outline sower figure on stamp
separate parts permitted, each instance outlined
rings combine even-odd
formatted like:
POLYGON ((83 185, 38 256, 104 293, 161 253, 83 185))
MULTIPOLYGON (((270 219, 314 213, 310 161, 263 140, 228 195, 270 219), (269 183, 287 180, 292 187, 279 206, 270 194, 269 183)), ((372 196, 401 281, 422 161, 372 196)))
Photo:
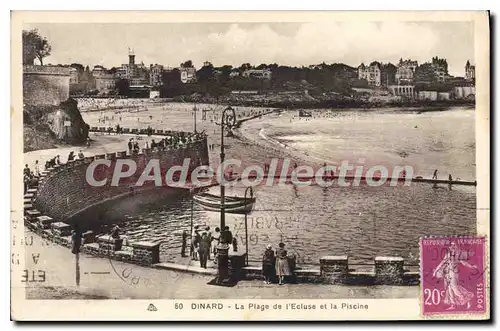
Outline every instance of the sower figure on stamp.
POLYGON ((445 257, 443 259, 433 272, 434 277, 444 280, 444 303, 451 306, 446 310, 452 310, 456 308, 456 306, 466 306, 468 310, 470 307, 470 301, 474 298, 474 294, 461 285, 459 283, 459 264, 472 269, 477 269, 477 267, 459 258, 461 256, 460 251, 454 242, 452 242, 446 253, 445 257))

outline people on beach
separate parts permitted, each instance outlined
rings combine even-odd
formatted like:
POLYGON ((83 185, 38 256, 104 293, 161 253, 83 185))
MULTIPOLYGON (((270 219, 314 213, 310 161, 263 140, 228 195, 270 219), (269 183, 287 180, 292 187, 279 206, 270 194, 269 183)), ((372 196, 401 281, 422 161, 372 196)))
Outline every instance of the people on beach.
POLYGON ((271 284, 271 279, 274 277, 275 273, 275 257, 274 252, 272 249, 272 245, 268 244, 265 251, 263 255, 262 266, 262 270, 264 278, 264 283, 267 284, 271 284))
POLYGON ((291 274, 290 267, 288 261, 287 252, 284 248, 285 244, 280 242, 278 250, 276 252, 276 274, 278 277, 279 281, 279 285, 283 285, 284 283, 284 277, 286 276, 290 276, 291 274))
POLYGON ((83 150, 80 150, 78 156, 79 159, 84 159, 85 156, 84 155, 82 151, 83 150))
POLYGON ((437 174, 438 170, 436 168, 435 171, 434 171, 432 179, 434 180, 435 178, 437 181, 438 177, 437 179, 437 174))
POLYGON ((68 156, 68 160, 66 161, 70 162, 68 161, 73 161, 75 156, 74 153, 74 151, 71 151, 68 156))

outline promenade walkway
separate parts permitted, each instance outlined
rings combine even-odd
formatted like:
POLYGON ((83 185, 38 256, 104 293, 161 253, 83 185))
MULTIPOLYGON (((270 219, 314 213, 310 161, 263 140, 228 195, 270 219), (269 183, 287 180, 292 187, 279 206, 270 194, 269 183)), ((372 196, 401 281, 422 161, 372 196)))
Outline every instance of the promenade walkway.
MULTIPOLYGON (((240 281, 235 287, 220 287, 207 284, 215 277, 195 274, 148 268, 101 258, 97 258, 83 254, 79 255, 79 263, 80 285, 76 285, 76 256, 68 249, 45 241, 33 233, 33 246, 26 246, 26 270, 44 270, 46 274, 45 282, 27 282, 27 297, 35 299, 51 298, 74 299, 92 298, 127 299, 250 299, 255 298, 272 299, 281 298, 285 299, 370 298, 417 298, 419 288, 415 286, 353 286, 304 284, 266 285, 261 281, 240 281), (38 257, 37 263, 33 257, 38 257)), ((28 231, 26 235, 32 235, 28 231)))

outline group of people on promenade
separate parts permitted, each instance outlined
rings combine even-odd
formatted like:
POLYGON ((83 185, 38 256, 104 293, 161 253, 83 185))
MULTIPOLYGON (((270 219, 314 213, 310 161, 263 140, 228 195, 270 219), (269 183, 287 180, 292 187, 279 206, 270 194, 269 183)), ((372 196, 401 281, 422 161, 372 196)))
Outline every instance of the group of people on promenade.
MULTIPOLYGON (((156 142, 153 138, 150 143, 147 139, 144 144, 144 149, 152 149, 153 151, 157 151, 162 150, 167 147, 171 147, 176 148, 180 146, 188 144, 205 138, 206 134, 203 132, 189 133, 174 133, 171 135, 163 138, 156 142)), ((127 145, 130 154, 139 154, 140 150, 138 138, 130 138, 127 145)))
MULTIPOLYGON (((197 224, 193 229, 191 236, 191 241, 190 256, 192 261, 200 261, 200 266, 203 268, 207 268, 207 264, 208 260, 213 260, 216 265, 217 263, 217 246, 220 244, 227 244, 233 251, 237 251, 237 243, 236 238, 234 238, 228 226, 225 226, 222 232, 219 227, 215 227, 215 233, 211 233, 209 225, 201 230, 197 224)), ((187 246, 188 232, 184 229, 182 236, 182 241, 181 256, 186 258, 186 250, 187 246)))
POLYGON ((262 258, 262 271, 264 278, 264 284, 272 284, 273 279, 277 278, 279 285, 283 285, 287 277, 293 276, 293 271, 295 268, 294 262, 295 260, 289 257, 285 248, 285 244, 279 242, 278 249, 274 252, 271 244, 268 244, 262 258))
MULTIPOLYGON (((48 169, 53 167, 56 165, 61 165, 63 164, 60 158, 60 155, 56 155, 56 156, 46 161, 43 167, 36 159, 32 170, 26 163, 23 171, 24 193, 26 194, 27 190, 32 187, 36 185, 40 176, 41 172, 48 169)), ((68 156, 67 161, 69 162, 75 160, 75 156, 74 151, 71 151, 68 156)), ((78 159, 82 159, 85 157, 81 149, 78 154, 78 159)))

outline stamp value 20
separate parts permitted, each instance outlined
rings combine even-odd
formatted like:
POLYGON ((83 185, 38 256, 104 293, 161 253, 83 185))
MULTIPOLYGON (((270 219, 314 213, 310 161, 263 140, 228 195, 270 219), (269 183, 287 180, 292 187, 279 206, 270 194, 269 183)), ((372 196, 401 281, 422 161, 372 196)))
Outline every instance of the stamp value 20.
POLYGON ((421 293, 421 306, 423 315, 451 314, 455 315, 466 314, 480 314, 486 312, 486 277, 485 248, 486 239, 482 237, 432 237, 420 239, 421 293))

